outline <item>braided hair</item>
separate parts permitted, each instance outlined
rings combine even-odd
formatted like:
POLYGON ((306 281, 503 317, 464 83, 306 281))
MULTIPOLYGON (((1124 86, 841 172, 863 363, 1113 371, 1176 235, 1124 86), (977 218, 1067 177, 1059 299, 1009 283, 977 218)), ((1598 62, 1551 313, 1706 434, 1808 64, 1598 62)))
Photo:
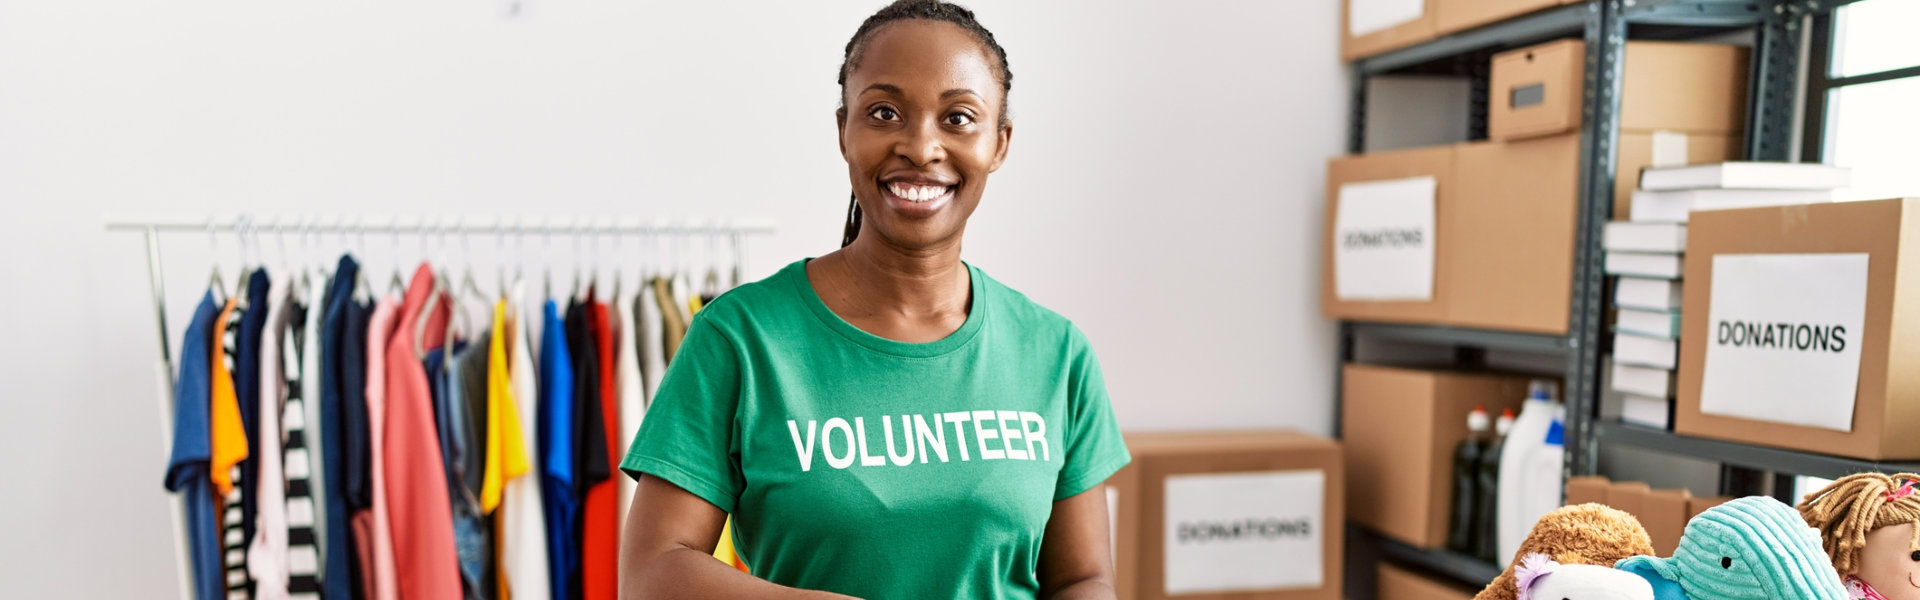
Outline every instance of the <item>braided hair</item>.
POLYGON ((1821 532, 1823 546, 1839 574, 1853 573, 1861 564, 1860 554, 1866 543, 1867 534, 1882 527, 1910 523, 1916 523, 1914 539, 1910 541, 1910 547, 1920 552, 1920 492, 1913 487, 1920 484, 1920 474, 1905 473, 1892 475, 1877 473, 1860 473, 1839 479, 1821 490, 1808 495, 1797 507, 1805 521, 1821 532))
MULTIPOLYGON (((918 19, 949 23, 960 27, 974 36, 990 53, 997 62, 997 76, 1003 93, 998 122, 1000 128, 1008 125, 1006 94, 1010 92, 1012 76, 1006 52, 998 43, 993 34, 976 20, 973 12, 965 7, 940 0, 896 0, 865 20, 847 44, 837 81, 841 88, 842 101, 838 113, 842 120, 846 118, 845 89, 847 79, 862 57, 868 40, 884 26, 906 20, 918 19)), ((849 246, 857 236, 861 226, 861 211, 854 196, 850 193, 850 204, 841 247, 849 246)))

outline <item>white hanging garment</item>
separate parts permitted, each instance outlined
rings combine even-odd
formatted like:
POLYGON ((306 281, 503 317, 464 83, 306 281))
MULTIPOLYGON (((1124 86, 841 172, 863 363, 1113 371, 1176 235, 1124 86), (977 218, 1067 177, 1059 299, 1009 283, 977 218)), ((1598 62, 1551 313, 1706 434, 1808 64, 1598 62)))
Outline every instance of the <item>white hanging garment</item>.
MULTIPOLYGON (((306 290, 308 312, 302 352, 304 431, 301 437, 304 448, 289 452, 289 462, 301 461, 306 472, 312 495, 307 497, 304 515, 314 535, 314 543, 304 551, 296 551, 291 559, 297 576, 308 563, 305 552, 312 551, 310 574, 316 577, 324 571, 320 562, 328 544, 326 514, 317 500, 322 492, 329 489, 318 458, 323 456, 320 397, 320 363, 322 322, 324 318, 326 290, 331 288, 332 278, 316 271, 318 285, 311 286, 306 290)), ((290 507, 290 514, 296 527, 302 515, 300 507, 290 507)))
POLYGON ((248 571, 255 582, 255 598, 261 600, 286 600, 288 596, 288 531, 285 499, 286 493, 281 432, 281 404, 287 390, 280 351, 285 333, 284 323, 290 288, 290 272, 278 267, 263 271, 269 282, 266 306, 253 308, 267 311, 259 347, 259 381, 257 398, 242 400, 257 402, 258 447, 253 455, 257 460, 257 477, 246 483, 254 486, 257 502, 255 530, 248 549, 248 571))
POLYGON ((551 600, 550 575, 546 544, 547 534, 541 485, 543 479, 542 462, 537 451, 537 367, 530 348, 540 320, 528 298, 523 280, 513 284, 511 303, 512 316, 509 377, 523 437, 530 456, 528 471, 524 475, 505 481, 501 508, 499 540, 502 571, 506 582, 506 596, 518 600, 551 600))
MULTIPOLYGON (((641 325, 631 317, 630 307, 637 295, 631 289, 614 299, 609 311, 612 318, 627 321, 616 331, 615 358, 616 382, 619 404, 619 423, 620 439, 608 442, 616 444, 614 456, 624 458, 644 417, 644 383, 639 367, 639 358, 636 354, 636 331, 641 325)), ((614 465, 616 472, 615 477, 619 482, 618 508, 620 517, 618 521, 623 524, 637 484, 636 480, 617 472, 618 465, 614 465)), ((643 284, 632 288, 645 288, 643 284)))
POLYGON ((642 325, 637 332, 640 355, 640 370, 645 380, 643 390, 645 401, 649 406, 654 397, 667 367, 665 358, 663 315, 653 285, 642 285, 637 303, 636 320, 642 325))

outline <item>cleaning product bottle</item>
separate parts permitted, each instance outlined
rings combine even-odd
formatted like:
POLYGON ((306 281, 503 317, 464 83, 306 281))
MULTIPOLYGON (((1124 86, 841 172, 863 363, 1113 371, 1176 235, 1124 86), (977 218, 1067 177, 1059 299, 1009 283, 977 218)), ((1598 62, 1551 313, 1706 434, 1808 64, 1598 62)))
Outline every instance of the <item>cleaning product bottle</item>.
POLYGON ((1477 495, 1476 486, 1481 459, 1486 447, 1490 420, 1484 406, 1476 406, 1467 418, 1468 436, 1455 449, 1453 465, 1453 494, 1448 537, 1446 544, 1449 549, 1465 554, 1471 554, 1474 550, 1474 506, 1477 495))
POLYGON ((1470 554, 1485 561, 1499 563, 1496 559, 1498 548, 1495 527, 1499 485, 1501 456, 1516 417, 1511 409, 1505 409, 1495 422, 1494 435, 1481 455, 1476 480, 1476 499, 1474 504, 1472 530, 1473 550, 1470 554))
POLYGON ((1549 435, 1562 420, 1564 410, 1555 398, 1553 381, 1537 379, 1530 384, 1529 397, 1523 405, 1500 455, 1498 502, 1496 514, 1497 557, 1510 560, 1538 519, 1557 507, 1564 484, 1561 477, 1564 449, 1559 439, 1549 441, 1549 435))

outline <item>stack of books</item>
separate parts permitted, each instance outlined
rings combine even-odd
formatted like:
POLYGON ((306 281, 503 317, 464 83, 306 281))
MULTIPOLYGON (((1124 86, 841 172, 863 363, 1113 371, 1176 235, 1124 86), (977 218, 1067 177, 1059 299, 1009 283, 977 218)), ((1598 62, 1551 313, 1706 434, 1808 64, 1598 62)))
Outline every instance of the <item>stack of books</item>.
POLYGON ((1671 429, 1681 321, 1684 257, 1689 213, 1697 211, 1829 202, 1834 189, 1849 185, 1849 170, 1819 164, 1732 162, 1713 164, 1645 169, 1640 175, 1638 190, 1632 194, 1631 220, 1607 223, 1603 241, 1606 273, 1616 276, 1613 356, 1611 363, 1611 389, 1621 397, 1621 419, 1635 425, 1671 429))

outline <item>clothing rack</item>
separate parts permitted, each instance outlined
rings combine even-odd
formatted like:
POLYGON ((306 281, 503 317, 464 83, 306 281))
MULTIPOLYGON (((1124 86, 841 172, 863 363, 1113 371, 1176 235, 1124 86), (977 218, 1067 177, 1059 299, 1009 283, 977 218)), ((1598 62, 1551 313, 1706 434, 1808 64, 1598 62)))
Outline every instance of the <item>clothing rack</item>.
MULTIPOLYGON (((515 217, 468 215, 352 215, 271 215, 262 217, 243 213, 198 218, 109 217, 104 224, 109 232, 143 232, 150 287, 153 296, 161 360, 156 365, 163 454, 171 452, 175 400, 173 396, 175 367, 170 348, 164 289, 163 259, 159 244, 159 233, 228 233, 243 238, 257 234, 378 233, 424 235, 527 235, 584 237, 591 236, 726 236, 734 249, 734 282, 739 282, 747 235, 769 235, 777 229, 771 220, 690 219, 674 220, 663 218, 571 216, 515 217)), ((180 576, 179 597, 184 600, 194 599, 184 505, 176 502, 172 508, 176 550, 176 571, 180 576)))

